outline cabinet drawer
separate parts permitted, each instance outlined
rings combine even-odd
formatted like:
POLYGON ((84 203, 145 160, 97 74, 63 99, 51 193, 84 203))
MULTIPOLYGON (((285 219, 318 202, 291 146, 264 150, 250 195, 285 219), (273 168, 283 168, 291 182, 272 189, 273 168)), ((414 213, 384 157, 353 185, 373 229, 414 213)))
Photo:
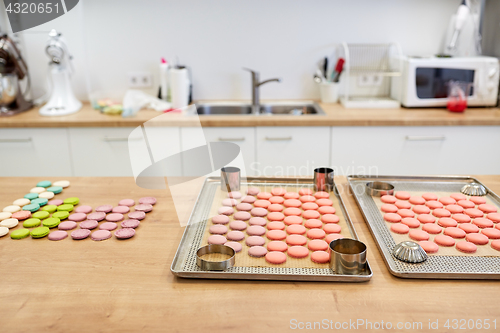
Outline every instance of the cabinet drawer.
POLYGON ((273 176, 312 175, 314 167, 329 166, 330 140, 330 127, 257 127, 256 138, 257 145, 256 149, 257 153, 256 164, 252 166, 258 175, 267 176, 273 176))
MULTIPOLYGON (((236 160, 231 163, 232 166, 236 166, 241 168, 250 176, 255 174, 251 168, 252 164, 255 160, 255 128, 251 127, 211 127, 201 128, 185 127, 181 129, 181 133, 182 151, 204 145, 208 142, 231 142, 237 144, 241 150, 241 154, 236 160)), ((189 166, 185 165, 184 171, 186 176, 192 175, 189 166)), ((209 175, 212 176, 220 176, 220 172, 216 170, 209 175)))
POLYGON ((332 127, 332 158, 331 163, 339 174, 362 174, 427 175, 450 174, 498 174, 500 167, 500 155, 492 154, 489 147, 494 147, 500 145, 500 126, 485 127, 462 126, 464 127, 332 127), (471 159, 468 154, 474 155, 471 159))
POLYGON ((75 176, 133 176, 129 157, 128 144, 128 137, 134 128, 69 128, 70 143, 72 151, 72 157, 75 176))
POLYGON ((2 161, 0 164, 0 176, 4 177, 9 176, 53 176, 55 177, 72 176, 70 153, 67 138, 67 129, 43 129, 39 128, 21 129, 0 129, 0 153, 2 156, 2 161))

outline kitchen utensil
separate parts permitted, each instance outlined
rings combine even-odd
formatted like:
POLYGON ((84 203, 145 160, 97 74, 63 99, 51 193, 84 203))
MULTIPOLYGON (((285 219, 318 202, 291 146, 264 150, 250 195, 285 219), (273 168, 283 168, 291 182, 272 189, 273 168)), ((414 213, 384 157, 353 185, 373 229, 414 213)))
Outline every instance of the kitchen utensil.
MULTIPOLYGON (((215 200, 219 200, 221 181, 220 177, 207 177, 196 202, 171 266, 171 270, 174 275, 187 278, 237 279, 254 280, 277 280, 300 281, 328 281, 361 282, 371 280, 372 272, 368 261, 364 271, 357 275, 343 275, 335 273, 325 264, 326 268, 282 267, 270 267, 238 266, 230 268, 223 272, 201 271, 196 264, 196 253, 202 243, 204 235, 210 221, 210 212, 215 200)), ((313 189, 312 177, 284 178, 249 177, 247 182, 242 183, 242 187, 259 187, 263 190, 267 187, 276 187, 293 188, 297 192, 299 187, 313 189)), ((341 219, 340 223, 344 223, 349 238, 358 239, 354 226, 341 198, 334 187, 330 197, 337 209, 337 214, 341 219)))
POLYGON ((384 195, 393 195, 394 193, 394 187, 392 184, 384 182, 376 181, 374 182, 370 182, 366 184, 366 190, 368 194, 372 196, 376 196, 380 197, 384 195))
POLYGON ((25 95, 28 93, 30 84, 27 66, 15 44, 7 35, 2 35, 0 38, 0 116, 11 116, 27 110, 32 107, 32 103, 26 99, 25 95), (21 80, 26 77, 28 86, 25 93, 21 92, 19 80, 21 80))
POLYGON ((236 167, 232 167, 228 166, 229 167, 225 167, 221 168, 221 189, 224 191, 228 192, 235 191, 239 191, 240 189, 240 183, 241 171, 240 169, 236 167))
POLYGON ((53 29, 50 31, 47 45, 45 50, 50 59, 49 67, 50 71, 50 81, 52 86, 50 99, 39 111, 40 115, 47 116, 61 116, 76 113, 81 109, 82 104, 75 96, 71 84, 71 75, 73 74, 72 57, 68 49, 67 44, 62 34, 53 29))
POLYGON ((440 255, 439 251, 435 254, 428 254, 428 260, 417 265, 406 263, 396 259, 393 255, 393 249, 397 244, 382 214, 373 197, 365 191, 360 191, 359 188, 366 188, 366 183, 375 181, 388 182, 394 185, 396 191, 404 191, 421 193, 426 192, 456 193, 465 185, 476 183, 484 186, 487 192, 485 198, 500 208, 500 197, 485 186, 475 178, 463 176, 347 176, 349 185, 360 210, 375 240, 390 273, 398 277, 405 278, 450 279, 489 279, 500 280, 500 267, 499 262, 500 254, 483 256, 473 254, 460 256, 452 255, 440 255))
POLYGON ((427 254, 420 245, 414 242, 410 241, 405 241, 396 245, 393 250, 393 254, 396 258, 405 262, 414 263, 419 263, 424 262, 428 258, 427 254))
POLYGON ((471 196, 484 196, 488 193, 485 187, 481 184, 476 183, 473 183, 465 185, 461 188, 461 193, 471 196))
POLYGON ((339 58, 335 67, 334 76, 333 74, 332 82, 339 82, 340 76, 343 70, 345 59, 341 58, 339 58))
POLYGON ((235 262, 235 251, 231 247, 224 245, 214 244, 210 244, 200 248, 196 253, 197 257, 196 263, 202 270, 211 271, 222 271, 234 266, 235 262), (228 255, 231 257, 225 260, 219 261, 211 261, 202 259, 201 257, 207 254, 219 254, 228 255))
POLYGON ((330 263, 330 267, 335 273, 345 275, 357 275, 364 271, 366 266, 366 258, 367 248, 365 244, 355 239, 342 238, 340 239, 334 240, 328 245, 331 253, 330 263))
POLYGON ((330 168, 326 167, 322 167, 314 169, 314 187, 315 191, 325 191, 329 192, 333 189, 334 185, 334 170, 330 168))

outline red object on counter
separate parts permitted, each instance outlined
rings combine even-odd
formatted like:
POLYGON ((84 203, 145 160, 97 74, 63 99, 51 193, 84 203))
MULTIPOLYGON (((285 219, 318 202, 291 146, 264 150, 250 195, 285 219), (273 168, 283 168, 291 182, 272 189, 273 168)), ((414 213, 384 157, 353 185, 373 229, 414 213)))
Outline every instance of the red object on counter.
POLYGON ((447 103, 447 109, 452 112, 464 112, 464 111, 467 107, 467 101, 464 99, 460 99, 450 98, 447 103))

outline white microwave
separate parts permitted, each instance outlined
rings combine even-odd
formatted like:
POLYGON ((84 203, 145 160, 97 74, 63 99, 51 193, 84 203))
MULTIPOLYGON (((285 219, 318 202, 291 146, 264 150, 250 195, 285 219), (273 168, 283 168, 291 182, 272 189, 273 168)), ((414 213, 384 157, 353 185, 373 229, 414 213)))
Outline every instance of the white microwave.
POLYGON ((405 107, 442 107, 447 105, 448 84, 451 81, 464 81, 473 84, 468 97, 468 106, 493 106, 497 105, 499 82, 499 59, 492 57, 481 56, 479 57, 463 57, 449 58, 427 57, 404 57, 395 61, 401 60, 401 75, 391 78, 391 97, 399 101, 405 107))

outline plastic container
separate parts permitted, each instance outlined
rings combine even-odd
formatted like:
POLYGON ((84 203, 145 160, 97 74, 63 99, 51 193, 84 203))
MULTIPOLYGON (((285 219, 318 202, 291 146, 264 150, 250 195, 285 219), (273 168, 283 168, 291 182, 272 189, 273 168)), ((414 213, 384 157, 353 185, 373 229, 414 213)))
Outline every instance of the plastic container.
POLYGON ((321 102, 324 103, 336 103, 338 102, 339 92, 339 83, 337 82, 323 82, 319 84, 320 88, 320 94, 321 102))
POLYGON ((120 114, 123 109, 123 99, 125 94, 123 91, 115 90, 97 90, 89 93, 89 100, 93 108, 102 112, 103 113, 113 113, 120 114))

